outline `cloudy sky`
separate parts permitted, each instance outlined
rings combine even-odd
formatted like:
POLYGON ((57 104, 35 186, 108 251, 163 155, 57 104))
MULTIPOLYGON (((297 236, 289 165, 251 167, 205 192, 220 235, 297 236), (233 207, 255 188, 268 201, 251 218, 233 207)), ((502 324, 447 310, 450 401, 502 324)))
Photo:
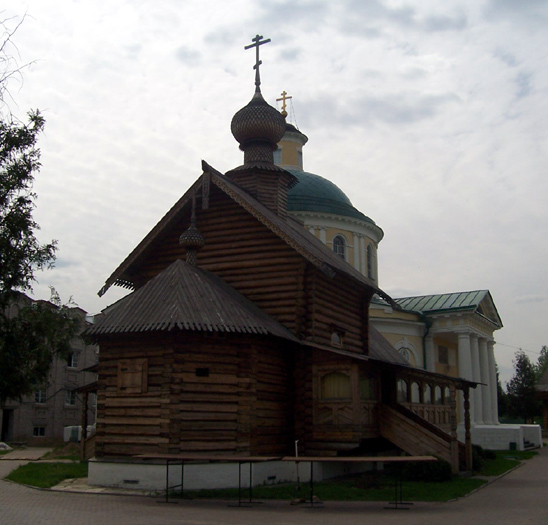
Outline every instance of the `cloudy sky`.
POLYGON ((330 179, 348 194, 354 205, 374 220, 386 232, 378 250, 380 286, 394 297, 489 288, 505 325, 496 335, 498 363, 504 380, 511 378, 513 352, 522 347, 535 362, 542 345, 548 344, 548 214, 545 207, 548 196, 548 2, 544 0, 340 0, 211 1, 207 0, 4 0, 0 15, 10 29, 25 17, 8 50, 21 64, 32 63, 10 86, 10 111, 23 118, 28 109, 40 108, 47 121, 40 143, 43 167, 34 184, 39 197, 35 217, 41 226, 40 241, 59 240, 57 268, 38 275, 35 297, 49 298, 49 284, 93 314, 123 295, 114 287, 101 300, 96 294, 108 276, 199 175, 201 158, 223 172, 241 164, 242 156, 230 132, 230 118, 252 97, 254 52, 243 49, 258 32, 273 42, 261 48, 263 95, 273 106, 283 89, 293 96, 291 119, 310 139, 305 149, 305 169, 330 179))

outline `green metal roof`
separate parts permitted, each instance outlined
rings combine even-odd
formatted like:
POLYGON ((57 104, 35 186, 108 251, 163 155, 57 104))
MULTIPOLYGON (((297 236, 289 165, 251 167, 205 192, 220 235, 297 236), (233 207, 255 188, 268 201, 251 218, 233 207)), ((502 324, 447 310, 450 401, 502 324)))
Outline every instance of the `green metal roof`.
POLYGON ((410 311, 424 313, 449 312, 462 311, 466 310, 470 311, 474 311, 502 327, 502 322, 499 316, 489 291, 487 290, 479 290, 475 291, 438 294, 394 299, 395 301, 402 309, 410 311))
POLYGON ((320 176, 294 168, 286 169, 297 178, 299 182, 288 191, 288 211, 306 211, 321 212, 355 218, 374 224, 374 221, 355 208, 353 206, 350 200, 343 191, 330 181, 320 176))

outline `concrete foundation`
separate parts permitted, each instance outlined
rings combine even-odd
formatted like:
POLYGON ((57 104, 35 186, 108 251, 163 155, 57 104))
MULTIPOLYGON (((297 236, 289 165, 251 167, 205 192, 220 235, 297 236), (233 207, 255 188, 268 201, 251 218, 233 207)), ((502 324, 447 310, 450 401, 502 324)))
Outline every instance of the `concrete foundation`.
MULTIPOLYGON (((471 433, 472 443, 480 446, 485 449, 494 450, 524 450, 527 448, 538 448, 542 446, 542 438, 541 427, 537 425, 500 424, 498 425, 476 425, 471 428, 471 433)), ((458 439, 464 442, 464 428, 459 426, 458 431, 458 439)))
MULTIPOLYGON (((88 481, 89 485, 116 488, 128 488, 152 491, 161 491, 165 489, 166 481, 166 462, 158 463, 131 460, 101 461, 93 459, 89 463, 88 481)), ((224 488, 238 488, 239 468, 238 463, 203 463, 184 464, 184 490, 224 488)), ((252 486, 290 482, 297 482, 297 476, 302 484, 310 481, 310 462, 302 462, 297 465, 293 462, 273 461, 252 464, 252 486)), ((345 475, 368 471, 373 468, 371 463, 321 463, 315 462, 313 468, 314 480, 319 481, 345 475)), ((169 486, 181 484, 181 465, 169 465, 169 486)), ((241 464, 241 488, 249 488, 250 464, 241 464)))

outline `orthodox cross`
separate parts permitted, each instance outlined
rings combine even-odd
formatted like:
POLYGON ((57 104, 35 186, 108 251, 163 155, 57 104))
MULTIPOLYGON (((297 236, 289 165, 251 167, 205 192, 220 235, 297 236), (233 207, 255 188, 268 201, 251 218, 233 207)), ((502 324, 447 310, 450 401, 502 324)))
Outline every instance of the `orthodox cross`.
POLYGON ((281 114, 285 117, 287 116, 286 105, 286 101, 293 98, 291 97, 293 96, 287 96, 287 92, 284 90, 281 94, 281 98, 276 99, 277 102, 282 101, 282 109, 281 114))
POLYGON ((259 58, 259 46, 270 42, 270 39, 262 40, 263 36, 257 34, 255 38, 252 39, 253 44, 244 47, 245 50, 255 47, 256 49, 256 62, 254 68, 256 71, 255 82, 256 88, 256 92, 260 92, 260 79, 259 66, 263 63, 259 58))

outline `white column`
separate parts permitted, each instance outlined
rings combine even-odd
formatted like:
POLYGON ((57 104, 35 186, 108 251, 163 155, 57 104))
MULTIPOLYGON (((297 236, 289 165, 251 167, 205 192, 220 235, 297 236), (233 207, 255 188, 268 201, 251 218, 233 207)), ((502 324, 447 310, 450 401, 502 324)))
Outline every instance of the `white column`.
POLYGON ((322 243, 327 244, 326 235, 326 227, 321 226, 319 227, 320 233, 320 237, 319 237, 322 243))
MULTIPOLYGON (((470 335, 473 378, 474 382, 481 382, 480 361, 479 352, 478 337, 475 333, 470 335)), ((475 389, 471 389, 471 401, 474 405, 474 418, 473 423, 478 424, 483 424, 482 396, 481 385, 478 385, 475 389)))
POLYGON ((480 368, 481 382, 486 386, 481 386, 482 396, 482 412, 484 424, 492 424, 491 392, 490 387, 491 380, 489 374, 489 362, 487 348, 487 342, 485 338, 479 338, 479 346, 480 368))
POLYGON ((499 424, 498 417, 498 397, 497 386, 496 367, 496 363, 494 353, 494 341, 488 341, 487 346, 489 366, 489 371, 490 379, 489 386, 491 394, 491 402, 492 424, 499 424))
POLYGON ((366 273, 366 258, 365 247, 364 236, 360 234, 360 248, 361 266, 361 270, 360 270, 362 274, 367 276, 366 273))
POLYGON ((426 370, 430 371, 435 372, 435 351, 433 337, 431 334, 426 337, 424 342, 425 346, 425 357, 426 361, 424 364, 426 370))
MULTIPOLYGON (((458 333, 458 363, 459 377, 469 380, 473 380, 470 337, 468 333, 458 333)), ((464 424, 464 400, 461 392, 460 397, 461 419, 458 424, 464 424)), ((474 404, 470 402, 470 417, 472 423, 474 420, 474 404)))
POLYGON ((353 233, 353 237, 354 257, 354 266, 356 270, 360 271, 360 257, 359 242, 359 238, 357 233, 353 233))

